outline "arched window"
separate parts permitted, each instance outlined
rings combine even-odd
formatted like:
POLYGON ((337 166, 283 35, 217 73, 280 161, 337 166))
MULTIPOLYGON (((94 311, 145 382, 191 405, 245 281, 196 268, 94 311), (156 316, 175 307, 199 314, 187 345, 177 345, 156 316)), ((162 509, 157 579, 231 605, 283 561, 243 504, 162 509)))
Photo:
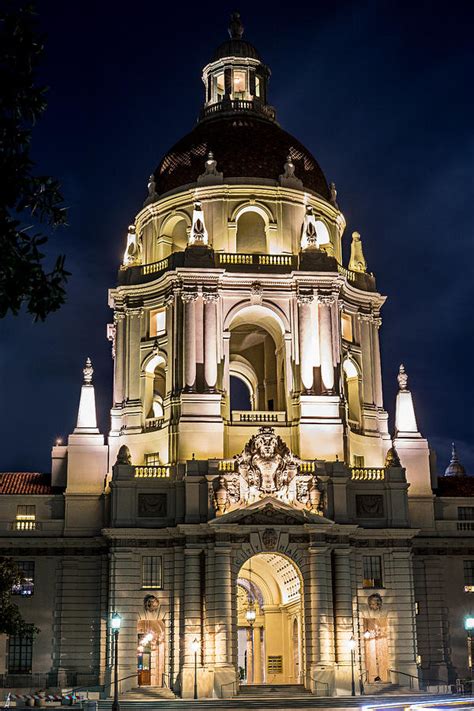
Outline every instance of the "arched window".
POLYGON ((153 387, 152 412, 151 416, 156 418, 164 416, 163 402, 166 392, 166 382, 164 370, 159 365, 155 370, 154 374, 153 387))
POLYGON ((249 384, 239 376, 230 374, 230 404, 231 410, 248 411, 252 410, 252 393, 249 384))
POLYGON ((359 429, 361 425, 361 406, 359 388, 359 372, 355 364, 351 359, 347 358, 343 364, 345 394, 348 405, 348 411, 349 423, 352 428, 359 429))
POLYGON ((188 224, 184 216, 180 215, 174 215, 166 219, 163 225, 158 243, 161 248, 158 255, 159 259, 166 257, 172 252, 181 251, 187 248, 188 234, 187 230, 188 224))
POLYGON ((237 224, 237 236, 236 240, 237 246, 238 253, 266 253, 266 239, 265 222, 261 215, 255 211, 251 210, 243 213, 239 218, 237 224))

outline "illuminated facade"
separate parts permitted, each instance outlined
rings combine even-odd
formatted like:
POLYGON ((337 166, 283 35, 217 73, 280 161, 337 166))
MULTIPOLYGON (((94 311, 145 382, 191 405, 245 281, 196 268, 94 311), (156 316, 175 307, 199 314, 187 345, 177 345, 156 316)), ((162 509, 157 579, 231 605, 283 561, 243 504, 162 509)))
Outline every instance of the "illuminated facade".
MULTIPOLYGON (((438 497, 428 444, 419 432, 404 366, 400 366, 394 440, 390 435, 383 402, 379 336, 384 299, 366 265, 359 233, 353 233, 348 269, 341 264, 345 221, 335 191, 308 150, 279 126, 268 100, 269 70, 243 36, 239 17, 232 17, 229 40, 223 43, 203 71, 205 100, 198 125, 166 154, 148 181, 148 197, 128 233, 117 286, 109 292, 114 318, 108 329, 114 360, 114 392, 108 443, 97 429, 92 364, 86 362, 77 425, 66 444, 53 447, 51 478, 32 474, 2 475, 3 544, 20 562, 36 564, 35 593, 20 601, 23 611, 42 629, 34 643, 30 671, 51 675, 51 684, 110 684, 113 658, 109 624, 114 609, 122 615, 118 664, 124 689, 142 685, 170 689, 179 696, 193 696, 194 662, 198 662, 198 696, 232 696, 242 684, 292 684, 318 694, 348 694, 351 690, 351 659, 354 655, 357 688, 368 692, 435 679, 451 681, 468 673, 462 618, 470 609, 463 576, 474 555, 469 543, 474 523, 459 528, 459 510, 471 508, 454 490, 438 497), (441 588, 456 580, 460 591, 443 599, 441 588)), ((29 670, 9 667, 14 640, 6 643, 6 672, 20 675, 29 670)), ((452 480, 467 480, 453 463, 452 480)))

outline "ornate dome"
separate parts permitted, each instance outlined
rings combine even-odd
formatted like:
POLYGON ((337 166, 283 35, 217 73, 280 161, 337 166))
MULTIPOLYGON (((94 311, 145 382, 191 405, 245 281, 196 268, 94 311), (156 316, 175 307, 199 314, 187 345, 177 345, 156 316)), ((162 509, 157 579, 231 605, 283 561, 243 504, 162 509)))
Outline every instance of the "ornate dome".
POLYGON ((464 476, 466 473, 464 466, 460 462, 456 450, 454 442, 452 444, 452 454, 450 462, 448 466, 445 471, 445 476, 464 476))
POLYGON ((252 113, 244 113, 232 112, 232 114, 202 121, 188 134, 172 147, 163 158, 155 172, 156 190, 160 195, 183 186, 195 183, 204 170, 205 161, 209 152, 213 152, 218 171, 223 173, 224 183, 231 179, 253 178, 269 180, 273 184, 277 184, 279 177, 284 171, 284 165, 289 154, 295 166, 295 175, 302 181, 304 188, 318 194, 324 198, 329 199, 328 185, 322 170, 313 156, 298 140, 282 129, 274 122, 259 117, 252 113))
POLYGON ((212 57, 211 62, 228 57, 239 57, 252 58, 257 60, 261 59, 257 49, 250 43, 241 39, 230 39, 225 41, 217 48, 212 57))

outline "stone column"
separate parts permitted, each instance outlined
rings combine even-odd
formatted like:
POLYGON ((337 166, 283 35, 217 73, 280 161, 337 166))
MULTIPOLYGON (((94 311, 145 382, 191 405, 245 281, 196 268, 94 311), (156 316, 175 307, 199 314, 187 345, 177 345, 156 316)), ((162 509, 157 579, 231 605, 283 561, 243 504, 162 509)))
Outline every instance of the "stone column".
POLYGON ((382 377, 381 372, 380 346, 379 339, 379 329, 381 325, 381 321, 380 317, 375 317, 373 320, 372 332, 373 356, 374 389, 374 397, 376 406, 382 408, 383 404, 382 377))
POLYGON ((206 389, 207 392, 215 392, 217 380, 217 306, 218 294, 215 292, 203 292, 204 308, 204 370, 206 389))
POLYGON ((254 656, 253 652, 254 648, 254 641, 253 628, 249 627, 247 629, 247 683, 251 684, 255 684, 254 677, 254 656))
POLYGON ((358 315, 360 324, 360 334, 362 362, 362 375, 363 397, 363 402, 367 404, 374 404, 374 398, 372 377, 372 351, 371 316, 368 314, 360 312, 358 315))
POLYGON ((334 298, 332 295, 319 295, 319 324, 321 368, 322 385, 324 394, 334 394, 334 368, 332 335, 332 316, 331 311, 334 298))
POLYGON ((124 370, 126 355, 125 332, 125 313, 116 311, 114 315, 115 329, 115 349, 114 372, 114 404, 120 405, 124 399, 124 370))
POLYGON ((232 593, 230 556, 231 552, 231 548, 223 548, 215 547, 215 584, 214 588, 215 592, 214 606, 215 610, 215 652, 216 666, 230 665, 232 662, 232 593))
POLYGON ((351 664, 351 658, 349 641, 353 633, 352 604, 351 563, 350 557, 351 553, 349 548, 334 549, 334 601, 335 623, 336 662, 340 664, 351 664))
POLYGON ((302 390, 308 392, 313 392, 313 362, 311 350, 312 331, 311 326, 311 303, 313 300, 313 295, 300 293, 297 297, 299 316, 299 340, 300 362, 300 367, 302 390))
POLYGON ((143 308, 135 308, 127 310, 128 322, 128 331, 129 335, 128 342, 128 378, 127 399, 132 401, 140 399, 140 351, 141 329, 141 322, 144 312, 143 308))
MULTIPOLYGON (((183 657, 185 666, 194 666, 194 655, 192 651, 192 643, 195 638, 202 647, 201 631, 202 633, 201 620, 202 611, 201 600, 201 549, 192 549, 184 549, 185 559, 184 592, 184 644, 183 657)), ((201 656, 198 652, 198 665, 201 665, 201 656)))
POLYGON ((197 297, 197 292, 182 292, 182 298, 184 305, 184 390, 187 392, 193 392, 195 389, 196 373, 196 344, 195 321, 195 304, 197 297))
POLYGON ((254 639, 254 684, 262 684, 262 661, 261 638, 261 628, 257 626, 253 631, 254 639))

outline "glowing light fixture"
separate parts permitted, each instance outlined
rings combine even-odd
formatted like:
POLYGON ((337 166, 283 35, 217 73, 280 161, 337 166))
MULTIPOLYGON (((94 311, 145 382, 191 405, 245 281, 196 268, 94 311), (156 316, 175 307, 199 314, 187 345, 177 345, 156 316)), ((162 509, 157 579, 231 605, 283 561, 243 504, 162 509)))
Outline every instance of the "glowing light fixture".
POLYGON ((111 628, 114 632, 117 631, 117 633, 120 629, 121 623, 121 617, 119 613, 115 612, 112 614, 111 621, 111 628))
POLYGON ((199 642, 196 638, 192 641, 191 646, 191 650, 193 654, 197 654, 197 653, 199 649, 199 642))
POLYGON ((470 631, 474 630, 474 616, 466 616, 464 619, 464 627, 466 631, 470 631))

